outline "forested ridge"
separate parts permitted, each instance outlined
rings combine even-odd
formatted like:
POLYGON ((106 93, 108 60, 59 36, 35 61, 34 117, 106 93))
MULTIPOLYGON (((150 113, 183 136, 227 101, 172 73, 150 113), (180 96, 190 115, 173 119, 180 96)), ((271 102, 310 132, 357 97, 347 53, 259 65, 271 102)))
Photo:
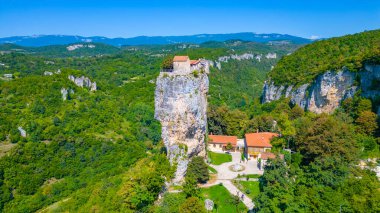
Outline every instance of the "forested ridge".
POLYGON ((316 78, 316 76, 330 70, 335 71, 340 70, 344 67, 353 72, 358 71, 362 68, 365 63, 374 63, 380 61, 380 30, 372 30, 350 35, 323 40, 312 43, 301 48, 292 54, 282 58, 276 66, 269 74, 269 76, 276 85, 300 85, 305 83, 309 83, 316 78))

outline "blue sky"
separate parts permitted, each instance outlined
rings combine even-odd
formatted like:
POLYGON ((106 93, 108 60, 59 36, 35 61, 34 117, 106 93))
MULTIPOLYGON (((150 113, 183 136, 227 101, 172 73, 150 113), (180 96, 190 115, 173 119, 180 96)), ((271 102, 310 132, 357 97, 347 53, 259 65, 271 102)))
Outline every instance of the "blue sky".
POLYGON ((380 0, 328 0, 311 1, 279 0, 249 0, 245 1, 239 0, 226 1, 222 0, 167 0, 124 0, 39 0, 0 0, 0 37, 20 35, 58 34, 91 36, 124 37, 130 37, 142 35, 152 36, 157 35, 187 35, 205 33, 221 33, 244 32, 271 33, 283 33, 307 37, 315 36, 326 37, 338 36, 368 30, 380 28, 380 0))

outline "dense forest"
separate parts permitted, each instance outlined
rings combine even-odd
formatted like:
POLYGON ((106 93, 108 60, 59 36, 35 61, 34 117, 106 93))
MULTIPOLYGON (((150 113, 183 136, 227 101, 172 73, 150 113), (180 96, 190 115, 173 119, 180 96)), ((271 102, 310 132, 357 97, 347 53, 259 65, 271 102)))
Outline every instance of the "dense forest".
POLYGON ((372 63, 380 61, 380 30, 373 30, 346 36, 328 39, 315 42, 309 45, 304 46, 294 53, 288 56, 283 57, 276 66, 269 74, 270 78, 278 85, 300 85, 306 83, 310 83, 316 76, 329 70, 339 70, 344 67, 351 71, 359 71, 365 63, 372 63))
MULTIPOLYGON (((146 75, 126 83, 120 88, 116 82, 110 84, 111 80, 95 74, 93 79, 106 79, 98 82, 98 90, 92 92, 88 89, 77 86, 67 78, 69 74, 78 76, 89 75, 91 71, 84 73, 78 70, 64 69, 59 73, 49 76, 41 76, 38 72, 44 71, 37 68, 35 74, 33 69, 29 74, 21 72, 16 79, 1 82, 1 138, 3 146, 12 145, 13 149, 0 159, 1 197, 0 207, 6 212, 30 212, 38 210, 65 198, 61 208, 76 211, 80 209, 84 211, 95 208, 91 202, 97 203, 99 210, 106 211, 120 209, 136 209, 149 208, 161 189, 161 185, 171 176, 171 170, 160 142, 160 125, 154 118, 153 97, 154 85, 148 82, 155 77, 149 75, 149 69, 139 70, 146 75), (125 194, 124 187, 137 183, 124 177, 130 174, 141 182, 134 187, 144 187, 138 195, 115 196, 125 194), (103 189, 109 198, 121 198, 117 201, 99 199, 99 197, 88 196, 103 189), (61 88, 67 88, 72 91, 68 95, 67 100, 62 100, 61 88), (131 171, 137 163, 139 170, 146 167, 147 171, 139 173, 131 171), (22 127, 28 136, 22 138, 17 127, 22 127), (82 199, 71 199, 79 196, 82 199), (120 202, 120 207, 114 204, 120 202)), ((26 56, 19 55, 11 56, 6 57, 22 58, 26 56)), ((137 62, 132 69, 138 70, 137 62)), ((124 60, 124 64, 129 64, 128 60, 124 60)))
MULTIPOLYGON (((274 152, 284 154, 284 160, 276 159, 266 165, 264 174, 260 179, 260 195, 254 199, 257 212, 380 212, 380 184, 372 168, 378 164, 380 137, 378 116, 374 113, 378 101, 363 98, 358 95, 343 102, 341 107, 331 115, 306 112, 286 99, 264 104, 259 103, 262 87, 268 73, 273 80, 289 83, 299 83, 308 81, 326 69, 337 69, 345 66, 353 70, 358 69, 365 60, 374 62, 379 54, 377 45, 379 30, 365 33, 321 41, 302 47, 292 44, 260 44, 242 41, 210 42, 198 45, 185 44, 167 45, 128 46, 103 50, 83 49, 77 55, 74 50, 68 54, 65 46, 51 46, 37 49, 7 46, 0 49, 0 212, 184 212, 206 212, 203 202, 205 194, 229 193, 221 186, 216 186, 218 191, 199 189, 196 184, 206 182, 209 178, 207 166, 201 158, 192 158, 181 194, 164 194, 160 204, 154 204, 166 181, 173 177, 174 168, 168 162, 165 149, 161 141, 161 126, 154 118, 154 95, 155 79, 159 73, 162 61, 176 54, 217 61, 219 57, 249 53, 255 56, 276 53, 277 58, 220 61, 221 68, 212 67, 209 75, 210 83, 208 117, 208 131, 217 134, 237 135, 240 139, 246 132, 271 131, 280 133, 281 137, 272 141, 274 152), (68 79, 69 75, 88 77, 97 83, 97 91, 79 87, 68 79), (66 101, 61 93, 62 87, 69 90, 66 101), (21 136, 19 127, 26 131, 26 137, 21 136), (13 74, 9 78, 3 74, 13 74), (367 41, 372 44, 363 46, 367 41)), ((229 201, 234 207, 225 211, 246 211, 232 195, 229 201)))
MULTIPOLYGON (((174 170, 168 163, 165 150, 161 142, 160 125, 154 118, 154 81, 160 70, 160 65, 165 57, 177 54, 187 54, 194 58, 204 58, 215 61, 222 56, 247 53, 260 54, 276 53, 280 56, 296 50, 297 45, 268 45, 249 42, 233 41, 224 43, 218 42, 210 42, 200 46, 158 45, 115 48, 97 44, 95 48, 82 48, 68 52, 66 46, 53 46, 34 48, 26 48, 13 45, 3 45, 0 49, 0 116, 0 212, 32 212, 40 210, 51 212, 73 211, 78 212, 100 211, 104 212, 133 211, 145 212, 155 210, 154 203, 165 182, 171 178, 174 170), (79 87, 68 79, 68 75, 85 76, 97 83, 97 91, 92 91, 85 87, 79 87), (61 92, 62 87, 67 89, 68 93, 65 101, 61 92), (21 136, 19 127, 26 131, 26 137, 21 136), (12 74, 11 79, 3 74, 12 74)), ((259 96, 265 76, 278 59, 263 59, 260 63, 255 59, 237 61, 221 62, 222 69, 212 68, 210 98, 211 105, 221 105, 235 109, 249 104, 254 96, 259 96)), ((189 194, 196 190, 193 178, 187 178, 189 194)), ((184 200, 191 203, 203 198, 184 195, 184 200)))

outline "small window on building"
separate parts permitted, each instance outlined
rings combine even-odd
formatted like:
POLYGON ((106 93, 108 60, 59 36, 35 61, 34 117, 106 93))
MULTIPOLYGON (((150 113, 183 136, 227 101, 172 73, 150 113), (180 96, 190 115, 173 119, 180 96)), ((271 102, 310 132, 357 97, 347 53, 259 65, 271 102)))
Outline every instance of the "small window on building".
POLYGON ((213 144, 214 149, 216 146, 216 144, 213 144))

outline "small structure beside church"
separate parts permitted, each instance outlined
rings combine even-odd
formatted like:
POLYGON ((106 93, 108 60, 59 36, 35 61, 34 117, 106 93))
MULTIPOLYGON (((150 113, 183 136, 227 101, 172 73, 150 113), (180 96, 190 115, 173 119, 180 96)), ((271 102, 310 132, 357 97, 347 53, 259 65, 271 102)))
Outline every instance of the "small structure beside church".
POLYGON ((209 138, 208 145, 208 150, 211 151, 216 152, 231 151, 236 151, 234 150, 238 149, 237 144, 237 136, 233 136, 217 135, 209 135, 208 138, 209 138), (231 149, 228 149, 229 144, 231 144, 231 149))

